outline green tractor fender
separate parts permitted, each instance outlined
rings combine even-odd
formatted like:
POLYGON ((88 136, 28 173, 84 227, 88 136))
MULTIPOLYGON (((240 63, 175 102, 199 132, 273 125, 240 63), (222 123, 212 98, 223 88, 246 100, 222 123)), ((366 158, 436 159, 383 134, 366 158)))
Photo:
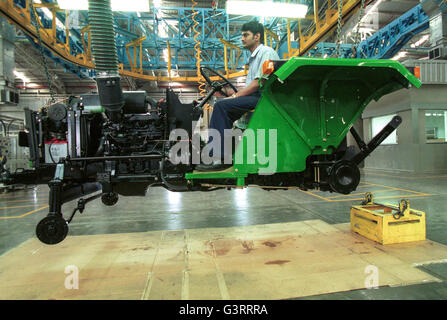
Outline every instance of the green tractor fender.
POLYGON ((360 116, 371 100, 379 100, 382 96, 403 88, 420 87, 422 83, 397 61, 383 60, 303 58, 296 57, 287 61, 267 79, 261 89, 262 95, 239 144, 235 150, 233 162, 235 171, 242 174, 289 172, 298 172, 306 170, 306 159, 311 155, 330 155, 336 150, 354 123, 360 116))

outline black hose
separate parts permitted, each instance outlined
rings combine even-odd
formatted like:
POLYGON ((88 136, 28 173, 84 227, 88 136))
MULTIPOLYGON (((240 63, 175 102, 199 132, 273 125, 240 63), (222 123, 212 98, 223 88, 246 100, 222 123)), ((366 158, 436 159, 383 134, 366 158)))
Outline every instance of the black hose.
POLYGON ((100 104, 105 108, 108 118, 115 122, 121 118, 121 110, 124 104, 124 98, 120 82, 120 78, 118 70, 118 62, 115 37, 113 17, 110 0, 89 0, 89 8, 88 12, 89 24, 91 28, 92 51, 95 62, 95 68, 97 71, 97 75, 96 79, 100 104))
POLYGON ((89 24, 91 28, 92 51, 95 59, 95 68, 99 73, 104 72, 118 74, 118 61, 116 51, 116 46, 113 19, 113 13, 111 9, 111 0, 89 0, 89 8, 88 12, 89 24))
POLYGON ((53 140, 50 142, 49 149, 49 154, 51 159, 54 164, 56 164, 56 163, 52 155, 51 148, 52 146, 55 142, 55 140, 53 140))

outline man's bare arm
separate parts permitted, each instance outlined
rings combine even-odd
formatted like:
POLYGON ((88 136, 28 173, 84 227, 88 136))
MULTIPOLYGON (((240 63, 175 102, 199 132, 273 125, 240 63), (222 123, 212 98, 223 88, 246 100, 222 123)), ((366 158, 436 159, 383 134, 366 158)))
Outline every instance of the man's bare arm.
POLYGON ((246 87, 238 91, 237 93, 233 94, 232 98, 247 96, 252 94, 259 90, 260 86, 259 87, 258 79, 255 79, 246 87))
MULTIPOLYGON (((235 92, 232 88, 228 87, 223 87, 222 90, 224 92, 229 96, 233 95, 235 92)), ((222 97, 223 96, 221 92, 217 91, 214 94, 214 96, 222 97)))

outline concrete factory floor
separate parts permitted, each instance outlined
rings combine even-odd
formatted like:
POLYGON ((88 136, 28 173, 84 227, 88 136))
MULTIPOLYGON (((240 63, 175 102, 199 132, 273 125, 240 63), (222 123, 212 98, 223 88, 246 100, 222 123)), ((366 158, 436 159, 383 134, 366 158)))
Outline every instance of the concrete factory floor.
MULTIPOLYGON (((444 257, 442 251, 447 244, 447 174, 402 175, 373 172, 368 171, 362 175, 361 183, 357 191, 347 196, 316 191, 306 192, 295 190, 280 190, 268 192, 258 188, 228 191, 222 190, 211 192, 172 193, 160 188, 149 189, 146 198, 128 197, 120 197, 120 201, 113 207, 106 207, 98 200, 88 204, 83 214, 77 214, 70 226, 70 230, 66 241, 71 237, 85 235, 106 235, 109 240, 111 234, 129 234, 175 230, 190 230, 194 234, 200 235, 200 229, 240 227, 245 226, 282 224, 287 223, 294 227, 297 222, 307 223, 319 220, 323 224, 343 229, 343 236, 349 236, 349 228, 345 224, 350 222, 350 206, 359 204, 364 198, 364 192, 373 192, 375 202, 397 204, 400 199, 409 199, 411 208, 426 212, 427 221, 426 225, 427 239, 442 249, 433 262, 414 267, 437 281, 395 286, 390 283, 375 289, 345 290, 341 285, 340 290, 328 290, 329 294, 296 295, 302 299, 447 299, 447 253, 444 257)), ((35 239, 35 226, 47 213, 48 189, 45 185, 37 188, 0 194, 0 263, 35 239)), ((67 219, 74 207, 75 202, 63 205, 64 214, 67 219)), ((388 247, 370 243, 371 247, 387 253, 388 247)), ((84 239, 81 245, 86 249, 90 244, 84 239)), ((392 264, 389 269, 398 277, 400 270, 392 270, 392 264)), ((402 256, 394 256, 398 261, 402 263, 402 256)), ((1 299, 8 299, 8 295, 4 293, 1 299)), ((330 242, 326 232, 324 240, 330 242)), ((44 246, 44 250, 48 251, 52 247, 44 246)), ((415 248, 412 244, 406 248, 415 248)), ((293 294, 287 297, 293 298, 293 294)))

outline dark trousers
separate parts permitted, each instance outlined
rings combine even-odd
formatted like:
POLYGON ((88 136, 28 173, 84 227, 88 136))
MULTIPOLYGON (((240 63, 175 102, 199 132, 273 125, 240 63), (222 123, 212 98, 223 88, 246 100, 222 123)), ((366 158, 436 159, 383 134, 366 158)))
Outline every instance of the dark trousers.
MULTIPOLYGON (((260 93, 256 93, 252 95, 229 99, 223 99, 219 101, 214 105, 212 114, 210 122, 210 129, 215 129, 219 132, 221 139, 221 151, 220 155, 215 154, 216 157, 224 158, 224 129, 232 129, 234 121, 238 120, 242 115, 249 111, 254 109, 256 106, 260 97, 260 93)), ((212 137, 210 137, 209 142, 212 142, 212 137)))

